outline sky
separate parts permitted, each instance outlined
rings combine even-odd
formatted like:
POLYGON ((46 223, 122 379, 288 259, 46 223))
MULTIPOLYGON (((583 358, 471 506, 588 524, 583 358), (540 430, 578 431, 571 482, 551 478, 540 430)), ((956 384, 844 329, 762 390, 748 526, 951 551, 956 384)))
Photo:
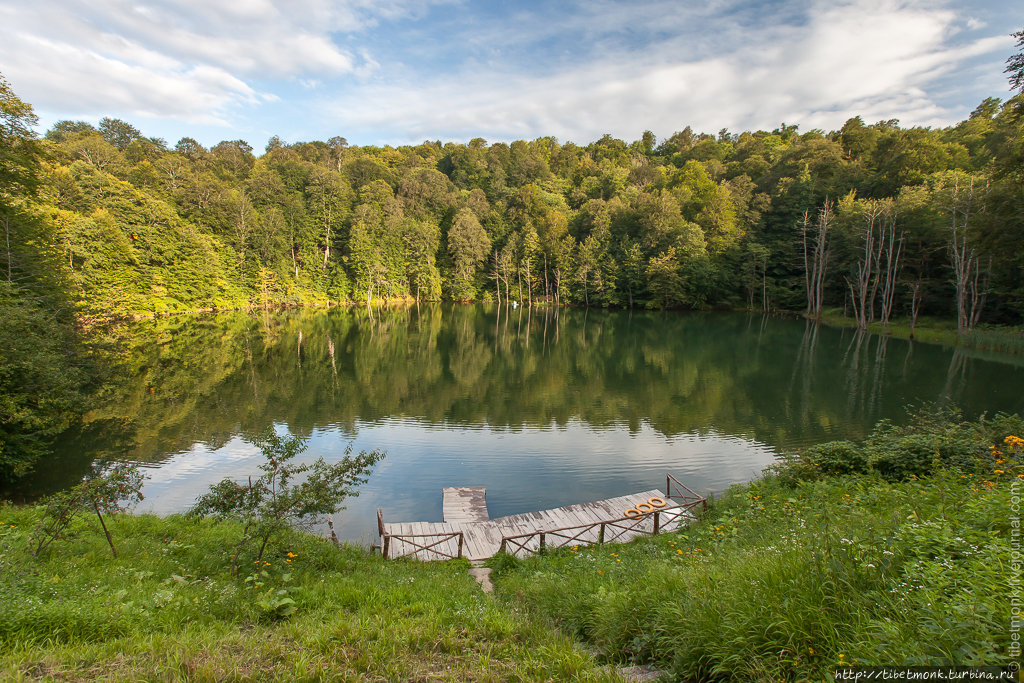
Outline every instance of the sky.
POLYGON ((896 118, 904 125, 945 126, 963 119, 986 97, 1009 97, 1004 62, 1016 50, 1010 33, 1024 28, 1024 4, 1016 0, 796 0, 737 0, 485 2, 441 0, 0 0, 0 71, 20 98, 34 105, 43 131, 61 118, 96 122, 103 116, 125 119, 146 134, 173 143, 187 135, 209 146, 224 139, 244 139, 260 151, 273 134, 290 143, 343 136, 353 145, 417 144, 425 140, 463 141, 481 136, 490 142, 549 136, 584 144, 608 133, 631 142, 650 129, 661 140, 689 125, 698 132, 774 129, 782 123, 832 131, 857 114, 869 123, 896 118))

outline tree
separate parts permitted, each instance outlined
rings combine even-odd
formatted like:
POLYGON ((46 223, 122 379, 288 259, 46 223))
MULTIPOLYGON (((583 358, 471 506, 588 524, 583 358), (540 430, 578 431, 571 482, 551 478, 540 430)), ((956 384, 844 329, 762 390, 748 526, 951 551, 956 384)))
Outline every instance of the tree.
POLYGON ((649 303, 648 307, 666 308, 677 302, 681 301, 684 295, 683 288, 683 281, 681 276, 675 248, 671 247, 659 255, 651 258, 647 268, 648 288, 654 296, 649 303))
POLYGON ((980 269, 974 246, 968 241, 971 225, 971 220, 977 200, 974 177, 962 178, 960 173, 953 173, 940 190, 945 200, 944 210, 950 215, 949 250, 956 291, 958 334, 963 337, 970 333, 979 318, 985 303, 986 294, 984 285, 979 285, 980 269))
POLYGON ((83 121, 60 120, 53 125, 46 133, 44 137, 54 143, 62 143, 73 137, 82 133, 97 133, 96 128, 90 123, 83 121))
POLYGON ((38 123, 38 119, 34 113, 32 107, 18 98, 0 73, 0 210, 6 212, 16 203, 30 196, 34 196, 40 184, 39 169, 41 150, 32 127, 38 123))
POLYGON ((143 137, 140 131, 130 124, 122 120, 105 117, 100 120, 98 130, 106 142, 114 146, 123 151, 133 142, 143 137))
POLYGON ((332 244, 332 233, 337 234, 337 228, 344 217, 345 201, 347 193, 347 189, 341 176, 337 172, 321 170, 311 176, 307 190, 311 212, 319 227, 323 249, 322 271, 326 269, 330 256, 332 244))
POLYGON ((242 533, 232 558, 232 574, 237 577, 239 555, 252 544, 259 543, 254 562, 261 562, 265 552, 275 537, 289 528, 309 529, 323 517, 335 514, 344 499, 359 496, 358 487, 367 481, 371 467, 386 456, 382 451, 363 452, 351 457, 351 446, 340 461, 328 465, 321 456, 311 464, 294 465, 290 461, 307 448, 307 440, 298 436, 279 436, 271 426, 260 434, 249 437, 248 441, 260 449, 266 460, 259 468, 265 473, 242 484, 228 478, 209 487, 210 491, 197 499, 189 514, 200 517, 210 516, 239 522, 242 526, 242 533), (300 483, 293 481, 302 474, 306 475, 300 483))
MULTIPOLYGON (((1024 94, 1024 50, 1021 51, 1007 59, 1005 73, 1009 74, 1009 85, 1012 90, 1017 90, 1024 94)), ((1016 48, 1024 48, 1024 29, 1010 35, 1017 39, 1016 48)))
POLYGON ((490 249, 491 243, 489 238, 473 212, 466 208, 459 211, 453 225, 448 234, 448 250, 455 268, 455 291, 464 296, 467 292, 478 267, 485 259, 490 249))
POLYGON ((144 499, 141 489, 145 477, 135 465, 125 464, 98 463, 94 465, 89 475, 77 485, 46 498, 44 512, 33 536, 33 554, 36 558, 63 535, 77 515, 82 512, 95 512, 113 554, 117 559, 117 553, 112 536, 103 517, 103 513, 112 514, 123 512, 131 505, 144 499))
POLYGON ((639 244, 628 240, 623 246, 624 252, 622 261, 623 275, 623 280, 626 286, 628 298, 628 306, 633 309, 635 297, 639 294, 644 281, 645 265, 643 254, 639 244))
POLYGON ((436 254, 440 238, 439 228, 432 220, 410 221, 404 235, 404 242, 408 276, 417 301, 423 295, 430 299, 435 299, 441 295, 440 275, 436 263, 436 254))

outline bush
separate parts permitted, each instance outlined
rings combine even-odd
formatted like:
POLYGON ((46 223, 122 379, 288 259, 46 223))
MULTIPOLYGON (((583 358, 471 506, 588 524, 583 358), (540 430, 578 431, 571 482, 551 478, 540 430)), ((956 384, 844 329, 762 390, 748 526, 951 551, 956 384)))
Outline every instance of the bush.
POLYGON ((830 475, 865 474, 870 470, 868 459, 863 450, 855 444, 849 441, 834 441, 828 443, 811 446, 805 452, 803 457, 808 463, 814 465, 821 473, 830 475))

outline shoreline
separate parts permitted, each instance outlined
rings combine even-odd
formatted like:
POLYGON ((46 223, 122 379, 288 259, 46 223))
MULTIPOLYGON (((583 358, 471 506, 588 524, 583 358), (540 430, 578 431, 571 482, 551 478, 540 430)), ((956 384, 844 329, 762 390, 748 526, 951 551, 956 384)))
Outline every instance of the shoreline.
MULTIPOLYGON (((998 356, 1021 356, 1024 352, 1024 327, 1011 326, 999 327, 975 327, 965 339, 949 326, 950 321, 944 319, 920 318, 912 335, 906 318, 893 319, 887 331, 879 322, 870 323, 865 332, 886 337, 994 353, 998 356)), ((183 316, 235 312, 279 310, 306 308, 365 307, 365 302, 324 300, 326 301, 266 303, 223 308, 214 306, 182 310, 144 313, 138 312, 125 316, 80 316, 77 323, 86 329, 97 326, 183 316)), ((804 318, 830 327, 856 329, 854 319, 837 314, 839 309, 828 310, 819 318, 809 317, 806 313, 785 309, 712 308, 708 309, 665 309, 677 312, 732 312, 804 318)), ((371 306, 413 305, 422 303, 410 298, 373 300, 371 306)), ((430 300, 421 302, 427 304, 480 304, 501 305, 494 301, 460 300, 430 300)), ((547 308, 581 308, 576 306, 545 301, 535 301, 533 306, 547 308)), ((594 310, 652 310, 648 309, 598 309, 594 310)))

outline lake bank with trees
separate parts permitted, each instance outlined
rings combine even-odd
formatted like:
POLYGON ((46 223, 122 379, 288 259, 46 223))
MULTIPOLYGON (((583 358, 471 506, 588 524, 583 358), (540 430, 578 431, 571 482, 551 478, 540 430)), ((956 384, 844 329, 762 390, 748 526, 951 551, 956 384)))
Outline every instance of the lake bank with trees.
POLYGON ((956 321, 955 340, 1017 352, 1022 298, 1019 149, 1022 140, 1018 101, 986 100, 966 121, 944 129, 902 128, 893 120, 871 125, 852 118, 841 130, 800 132, 796 127, 711 136, 686 129, 660 141, 648 132, 633 143, 607 137, 584 146, 547 138, 510 143, 432 143, 400 148, 349 145, 343 138, 287 144, 273 137, 259 157, 243 140, 206 147, 186 137, 171 147, 123 121, 59 122, 40 139, 31 131, 32 109, 4 85, 5 157, 11 170, 3 211, 6 271, 3 302, 6 319, 5 340, 18 352, 5 361, 4 470, 9 478, 23 472, 78 415, 102 382, 100 369, 111 356, 82 325, 95 321, 196 310, 404 299, 421 302, 447 299, 530 305, 538 301, 582 307, 787 309, 830 320, 839 306, 858 328, 912 333, 921 320, 956 321))

